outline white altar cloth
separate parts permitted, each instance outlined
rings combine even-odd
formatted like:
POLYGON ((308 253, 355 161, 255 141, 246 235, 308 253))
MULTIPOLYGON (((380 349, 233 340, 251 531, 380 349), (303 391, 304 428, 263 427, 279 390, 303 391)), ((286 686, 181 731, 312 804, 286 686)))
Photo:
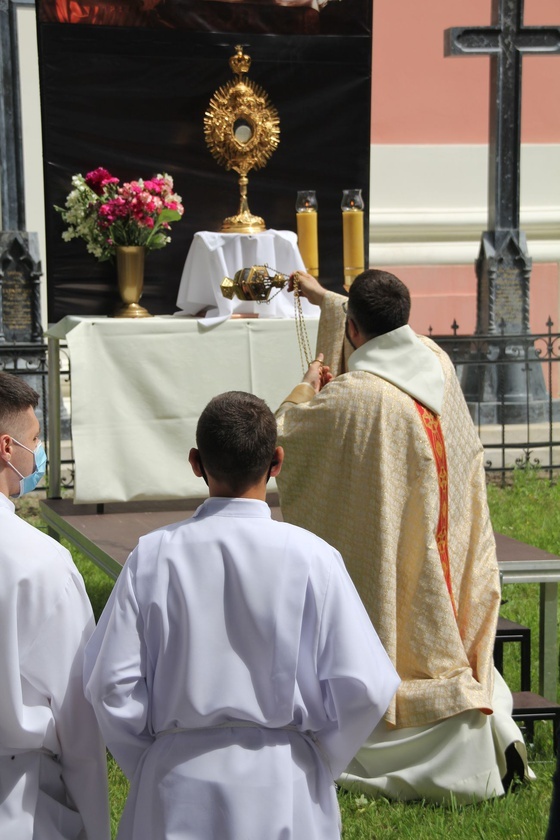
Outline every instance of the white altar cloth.
MULTIPOLYGON (((294 318, 294 297, 284 289, 277 294, 267 303, 246 302, 235 298, 231 300, 223 297, 219 286, 226 275, 232 279, 237 270, 255 265, 268 265, 270 269, 286 274, 305 269, 297 244, 297 236, 294 232, 269 230, 258 234, 239 234, 202 231, 195 234, 185 262, 176 304, 178 308, 188 315, 195 315, 206 307, 210 307, 207 317, 229 317, 232 313, 253 314, 268 318, 277 317, 294 318)), ((307 315, 319 315, 319 309, 302 298, 303 313, 307 315)))
MULTIPOLYGON (((273 412, 303 375, 294 321, 289 319, 232 319, 208 328, 193 318, 156 317, 143 319, 83 318, 69 316, 49 329, 47 336, 67 341, 71 367, 71 411, 76 503, 192 498, 206 495, 206 484, 193 475, 187 460, 190 448, 195 445, 196 423, 203 408, 212 397, 227 390, 247 390, 265 399, 273 412)), ((315 348, 318 319, 306 320, 311 346, 315 348)), ((268 489, 276 489, 272 479, 268 489)))

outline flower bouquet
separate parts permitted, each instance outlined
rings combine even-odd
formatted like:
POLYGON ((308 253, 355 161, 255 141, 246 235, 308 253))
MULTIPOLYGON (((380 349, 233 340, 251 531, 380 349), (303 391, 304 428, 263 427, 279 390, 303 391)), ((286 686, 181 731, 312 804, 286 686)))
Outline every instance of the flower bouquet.
POLYGON ((66 242, 78 237, 84 240, 88 251, 101 261, 113 259, 117 246, 142 246, 147 250, 160 249, 170 242, 170 223, 180 219, 184 211, 181 197, 173 192, 173 179, 166 174, 156 176, 149 180, 140 179, 122 184, 104 168, 98 168, 84 175, 77 174, 72 177, 72 189, 67 198, 64 208, 54 206, 69 227, 61 235, 66 242))
POLYGON ((104 168, 97 168, 83 177, 80 173, 72 177, 72 189, 63 208, 55 206, 68 226, 61 236, 66 242, 79 237, 84 240, 88 251, 100 261, 112 260, 116 256, 118 288, 123 305, 116 312, 117 317, 136 318, 149 316, 149 312, 138 304, 142 294, 144 278, 144 256, 146 251, 160 249, 170 242, 169 230, 171 222, 179 220, 184 211, 181 197, 173 192, 173 180, 168 174, 158 175, 146 181, 141 179, 122 184, 104 168))

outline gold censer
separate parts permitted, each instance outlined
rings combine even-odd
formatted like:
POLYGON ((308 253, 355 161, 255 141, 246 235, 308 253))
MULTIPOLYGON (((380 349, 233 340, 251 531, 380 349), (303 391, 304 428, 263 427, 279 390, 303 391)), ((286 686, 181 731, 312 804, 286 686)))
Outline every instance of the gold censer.
POLYGON ((301 291, 299 283, 299 272, 295 272, 290 276, 269 268, 267 265, 255 265, 238 270, 233 278, 225 277, 220 286, 223 297, 231 300, 235 297, 243 301, 252 301, 262 304, 266 304, 282 290, 291 280, 294 296, 294 317, 303 373, 312 361, 311 349, 301 302, 301 291))

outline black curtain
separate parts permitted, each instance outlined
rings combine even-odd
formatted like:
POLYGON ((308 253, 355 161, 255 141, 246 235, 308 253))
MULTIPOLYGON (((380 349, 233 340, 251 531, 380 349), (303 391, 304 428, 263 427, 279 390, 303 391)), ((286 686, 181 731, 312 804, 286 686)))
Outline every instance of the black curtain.
MULTIPOLYGON (((213 159, 204 141, 203 116, 215 89, 233 79, 228 62, 239 42, 253 58, 249 77, 266 90, 280 117, 280 146, 263 169, 249 174, 249 203, 252 212, 263 217, 269 228, 295 230, 295 202, 297 190, 316 189, 319 203, 320 277, 329 288, 342 288, 342 236, 340 203, 343 188, 362 188, 366 206, 364 217, 367 229, 369 190, 371 52, 371 8, 360 0, 342 0, 312 14, 326 32, 339 28, 343 34, 307 34, 262 32, 263 26, 279 29, 286 26, 285 14, 296 10, 248 4, 161 2, 168 10, 168 23, 153 19, 143 26, 78 25, 54 22, 46 13, 52 4, 39 2, 38 17, 46 214, 49 323, 68 315, 110 315, 117 302, 114 265, 95 261, 81 241, 63 242, 64 224, 52 205, 63 205, 71 186, 71 175, 103 166, 123 181, 169 172, 185 206, 185 216, 171 227, 172 242, 165 249, 147 254, 143 302, 152 314, 173 313, 183 266, 194 232, 219 229, 224 218, 238 212, 237 174, 223 170, 213 159), (232 16, 236 7, 252 14, 257 23, 241 23, 254 31, 212 31, 211 26, 239 26, 232 16), (187 12, 199 7, 217 9, 230 18, 226 22, 195 16, 196 30, 187 12), (341 17, 342 10, 355 10, 341 17)), ((293 27, 296 32, 310 28, 300 10, 293 27)))

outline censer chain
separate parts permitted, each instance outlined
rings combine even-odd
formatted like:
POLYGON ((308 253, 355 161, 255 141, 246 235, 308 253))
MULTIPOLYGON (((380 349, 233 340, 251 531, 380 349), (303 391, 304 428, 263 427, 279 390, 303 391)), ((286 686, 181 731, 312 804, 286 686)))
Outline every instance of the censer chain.
POLYGON ((302 370, 304 374, 311 363, 313 359, 301 302, 301 292, 296 272, 293 278, 294 294, 294 314, 296 326, 296 331, 300 354, 300 358, 302 366, 302 370))
MULTIPOLYGON (((298 280, 297 271, 293 276, 294 308, 294 316, 296 327, 296 333, 298 342, 303 373, 305 373, 313 359, 301 302, 301 292, 298 280)), ((256 301, 260 304, 265 303, 270 303, 282 290, 281 286, 267 301, 256 301)), ((285 276, 280 272, 265 264, 266 269, 274 272, 275 274, 285 276)))

